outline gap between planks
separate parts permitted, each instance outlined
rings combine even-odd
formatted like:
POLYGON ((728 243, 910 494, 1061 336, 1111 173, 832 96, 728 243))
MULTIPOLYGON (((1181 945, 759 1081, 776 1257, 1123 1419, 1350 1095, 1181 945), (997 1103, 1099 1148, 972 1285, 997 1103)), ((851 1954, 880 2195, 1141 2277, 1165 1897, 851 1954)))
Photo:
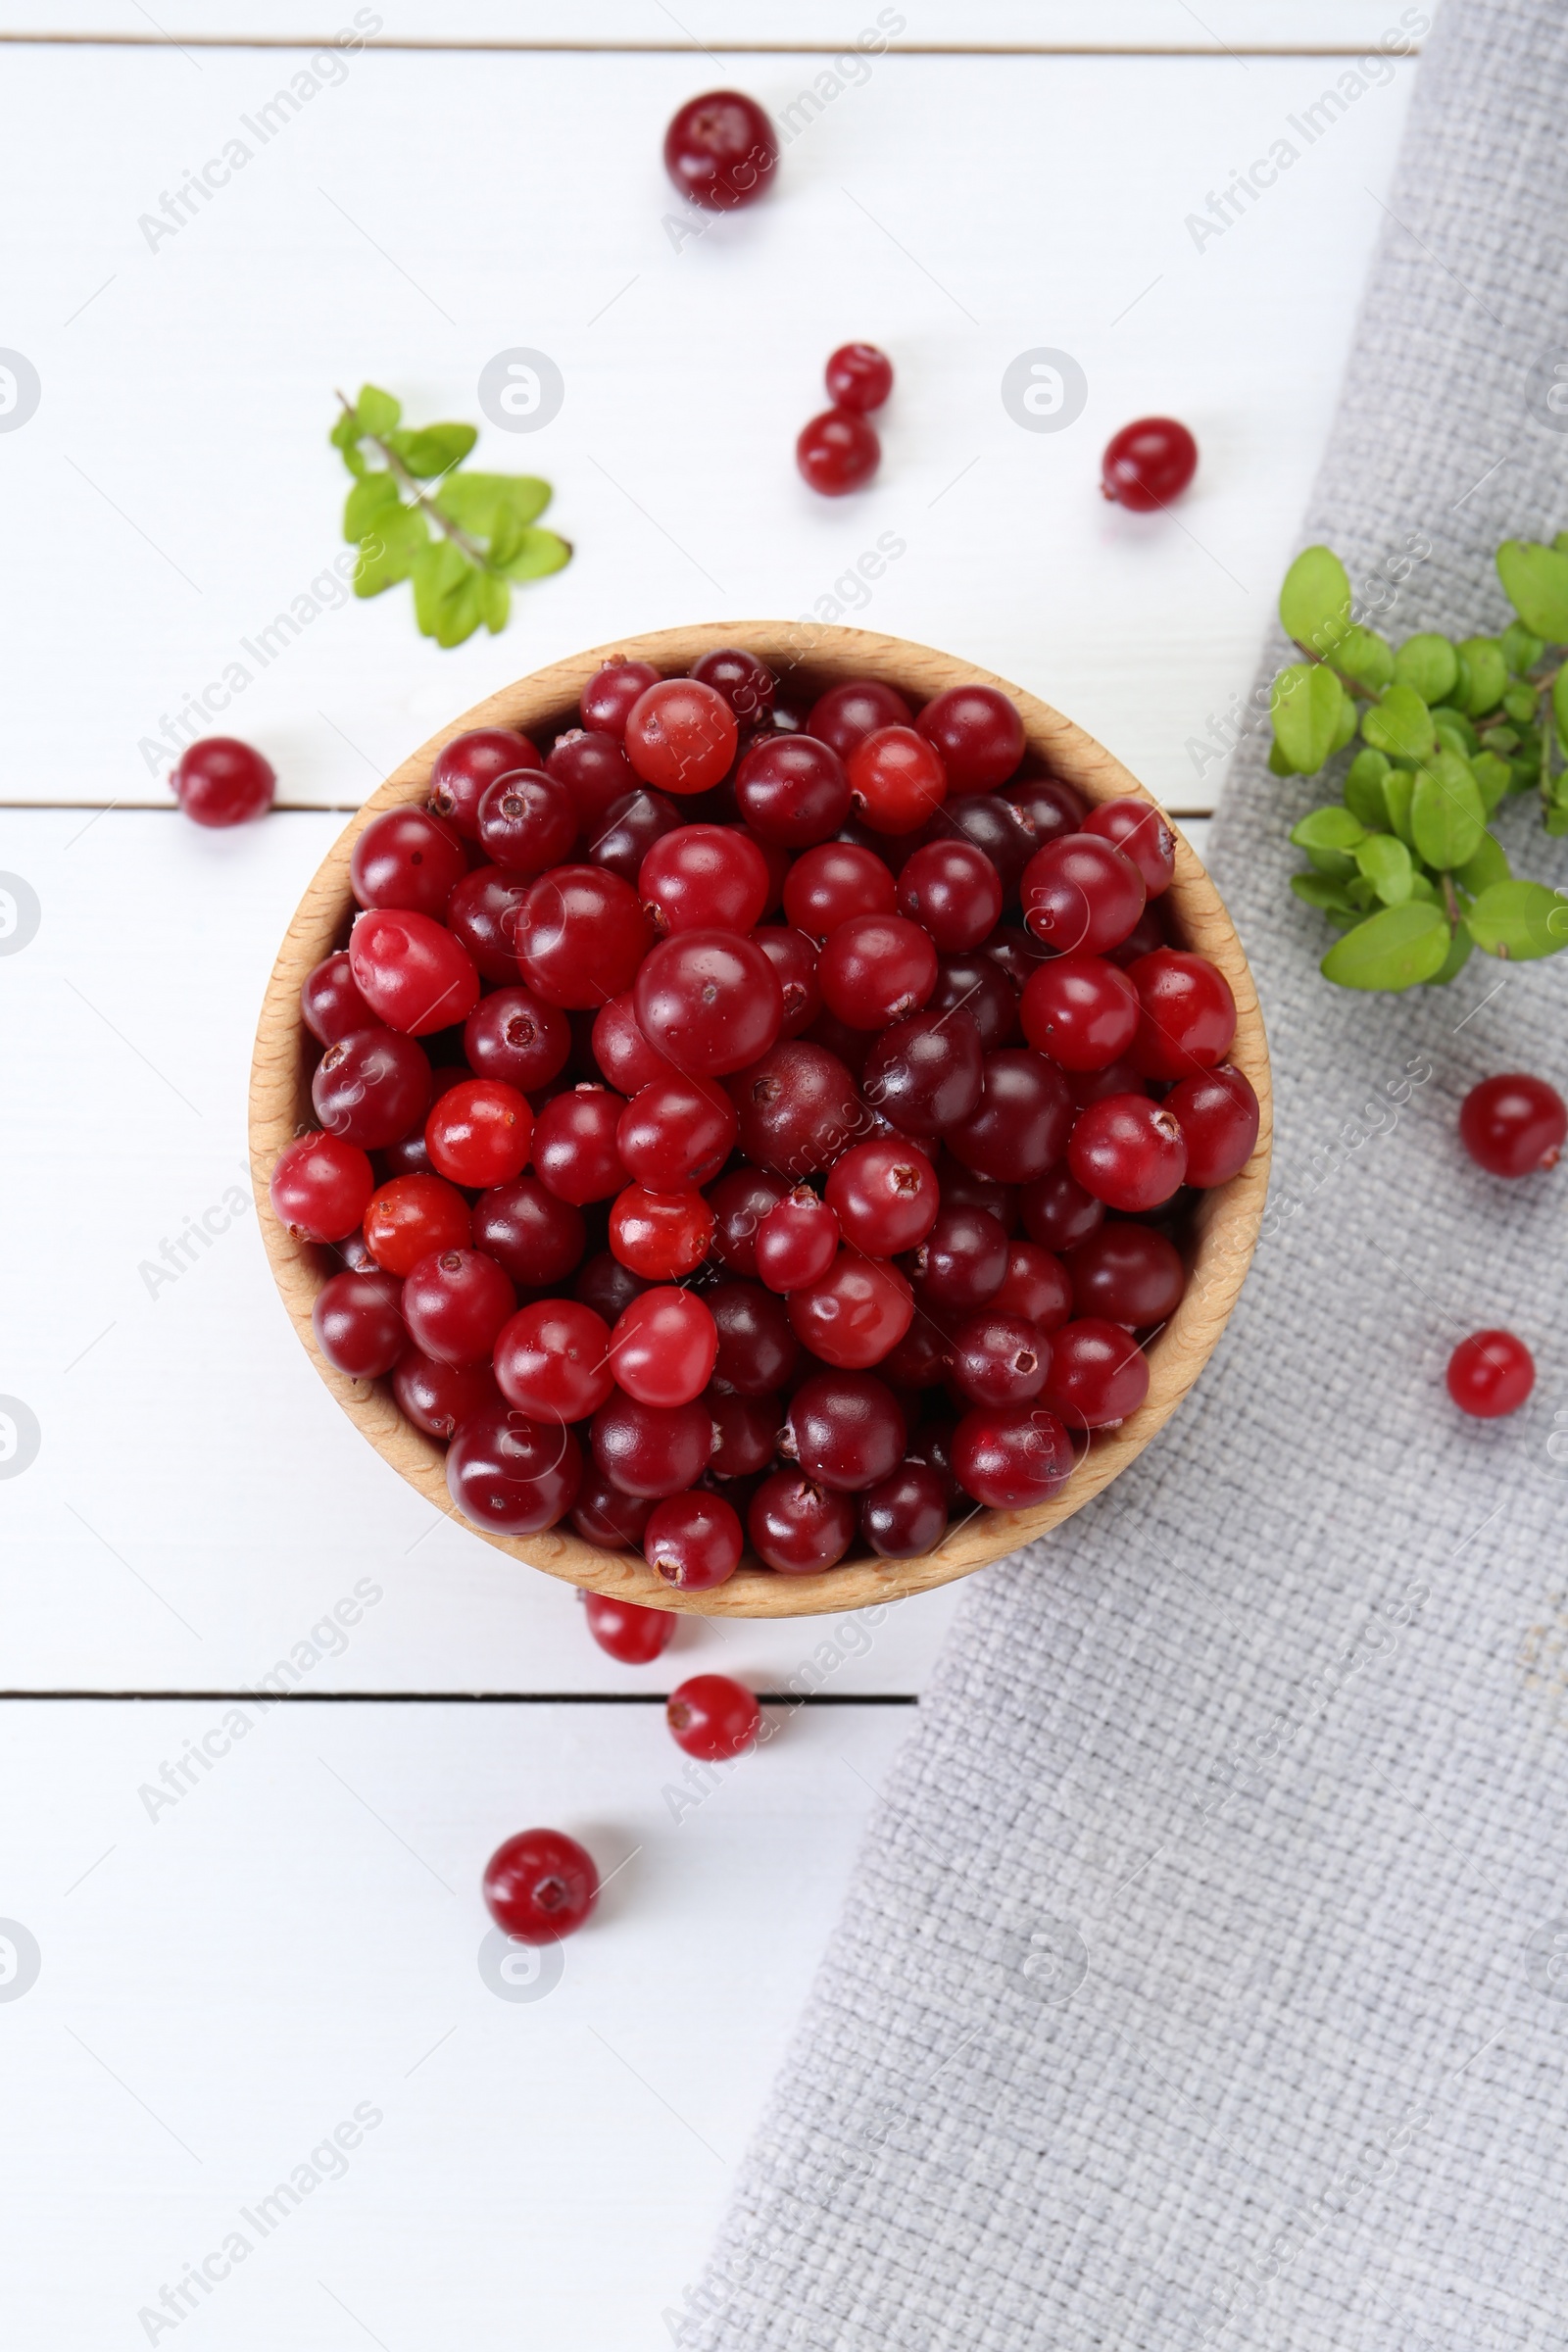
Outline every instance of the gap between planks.
MULTIPOLYGON (((82 1701, 117 1703, 167 1702, 197 1703, 368 1704, 413 1705, 664 1705, 669 1691, 521 1691, 301 1690, 274 1694, 264 1690, 118 1690, 79 1689, 19 1690, 0 1690, 0 1704, 82 1701)), ((759 1688, 753 1692, 760 1703, 792 1706, 916 1706, 918 1693, 796 1693, 759 1688)))
MULTIPOLYGON (((720 41, 710 46, 695 40, 620 40, 398 37, 372 37, 365 43, 368 51, 448 54, 565 54, 576 55, 838 56, 848 44, 829 41, 720 41)), ((880 56, 1008 58, 1053 57, 1095 59, 1355 59, 1365 54, 1368 44, 1284 45, 1175 44, 1124 46, 1085 43, 892 43, 880 56)), ((0 45, 12 45, 310 51, 330 44, 335 36, 141 32, 137 31, 37 31, 0 29, 0 45)), ((1399 54, 1413 58, 1421 54, 1418 44, 1399 54)))

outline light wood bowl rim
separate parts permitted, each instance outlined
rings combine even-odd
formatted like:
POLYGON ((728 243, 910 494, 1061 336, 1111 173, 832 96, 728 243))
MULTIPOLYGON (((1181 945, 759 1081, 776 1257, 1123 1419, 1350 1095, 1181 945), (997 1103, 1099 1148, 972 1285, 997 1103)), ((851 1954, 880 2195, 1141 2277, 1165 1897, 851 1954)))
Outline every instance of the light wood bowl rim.
POLYGON ((723 645, 747 645, 780 674, 805 669, 815 681, 868 675, 907 690, 921 702, 955 685, 981 682, 1002 687, 1021 712, 1031 752, 1093 801, 1152 797, 1110 753, 1054 708, 967 661, 879 632, 773 621, 729 621, 650 632, 559 661, 496 692, 440 730, 382 783, 348 824, 313 878, 285 934, 260 1013, 250 1086, 249 1134, 253 1178, 265 1245, 286 1310, 322 1382, 376 1450, 427 1502, 499 1550, 571 1584, 647 1605, 704 1615, 781 1617, 861 1609, 952 1582, 1053 1531, 1103 1490, 1145 1447, 1188 1394, 1225 1328, 1249 1266, 1264 1210, 1271 1134, 1269 1068, 1263 1025, 1249 965, 1223 904, 1194 851, 1176 828, 1176 875, 1167 898, 1184 944, 1213 959, 1237 998, 1238 1027, 1230 1060, 1251 1080, 1262 1113, 1257 1146, 1246 1169, 1200 1199, 1192 1280, 1177 1312, 1150 1348, 1151 1379, 1147 1401, 1117 1431, 1101 1434, 1060 1496, 1028 1511, 981 1511, 956 1526, 930 1555, 896 1562, 857 1557, 830 1571, 791 1578, 746 1561, 730 1582, 703 1594, 674 1592, 637 1554, 602 1552, 564 1527, 521 1540, 488 1534, 457 1516, 447 1493, 443 1449, 405 1419, 385 1386, 350 1379, 326 1363, 316 1344, 311 1311, 324 1277, 311 1245, 294 1242, 270 1209, 267 1180, 282 1147, 312 1121, 300 989, 308 972, 339 944, 353 909, 348 868, 355 840, 367 824, 392 807, 422 801, 435 758, 448 740, 474 727, 510 724, 529 734, 574 710, 583 685, 611 657, 642 658, 665 673, 684 671, 704 653, 723 645))

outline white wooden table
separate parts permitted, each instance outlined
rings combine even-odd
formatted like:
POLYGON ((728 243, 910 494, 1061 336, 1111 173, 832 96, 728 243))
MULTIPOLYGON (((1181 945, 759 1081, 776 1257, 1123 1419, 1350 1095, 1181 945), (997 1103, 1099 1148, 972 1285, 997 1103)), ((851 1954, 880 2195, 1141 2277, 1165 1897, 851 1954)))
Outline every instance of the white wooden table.
POLYGON ((16 2341, 73 2352, 170 2338, 226 2348, 498 2342, 620 2352, 665 2343, 840 1898, 861 1822, 956 1603, 951 1592, 903 1604, 883 1624, 683 1625, 657 1668, 619 1669, 588 1642, 573 1595, 432 1515, 362 1444, 317 1382, 273 1296, 248 1199, 243 1099, 253 1018, 278 935, 341 817, 434 724, 554 655, 679 619, 831 612, 971 655, 1078 715, 1201 833, 1223 762, 1195 749, 1245 687, 1321 444, 1414 69, 1378 78, 1309 144, 1286 129, 1400 20, 1383 0, 939 0, 882 13, 842 0, 597 0, 570 18, 537 0, 383 0, 384 28, 172 236, 139 227, 352 18, 265 0, 8 0, 0 15, 7 263, 0 343, 37 370, 37 413, 0 439, 7 756, 0 767, 0 873, 37 930, 0 955, 5 1121, 0 1392, 36 1418, 37 1458, 1 1482, 0 2080, 5 2307, 16 2341), (517 598, 509 630, 444 654, 415 634, 406 590, 365 607, 340 598, 332 388, 372 377, 423 417, 473 416, 483 363, 521 344, 557 360, 564 404, 536 437, 485 432, 480 461, 548 473, 574 564, 517 598), (596 1922, 540 1980, 496 1989, 481 1975, 480 1867, 503 1835, 536 1821, 581 1834, 614 1877, 596 1922), (767 203, 692 238, 659 168, 662 124, 681 98, 727 81, 801 123, 767 203), (857 500, 813 502, 790 459, 830 348, 851 335, 885 343, 900 369, 878 482, 857 500), (281 774, 281 811, 234 836, 197 833, 169 805, 170 721, 240 662, 219 727, 257 741, 281 774), (774 1743, 696 1803, 656 1697, 700 1665, 815 1693, 774 1743), (1178 515, 1132 518, 1097 497, 1097 453, 1118 423, 1154 409, 1193 424, 1203 465, 1178 515), (1020 430, 999 397, 1007 362, 1040 346, 1068 350, 1089 382, 1083 416, 1060 434, 1020 430), (1282 136, 1298 160, 1221 234, 1189 221, 1282 136), (884 531, 906 548, 858 608, 835 585, 884 531), (210 1208, 220 1236, 171 1282, 164 1248, 210 1208), (239 1695, 292 1658, 297 1695, 266 1712, 239 1695), (264 666, 240 649, 289 610, 299 629, 264 666), (907 13, 888 54, 833 55, 907 13))

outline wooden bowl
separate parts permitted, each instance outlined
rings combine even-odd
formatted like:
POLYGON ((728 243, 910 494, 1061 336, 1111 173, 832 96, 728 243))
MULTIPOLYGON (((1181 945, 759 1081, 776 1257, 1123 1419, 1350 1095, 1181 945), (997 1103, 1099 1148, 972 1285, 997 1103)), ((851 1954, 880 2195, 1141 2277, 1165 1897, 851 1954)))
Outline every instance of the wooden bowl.
MULTIPOLYGON (((266 1183, 281 1149, 314 1120, 309 1084, 317 1051, 300 1015, 300 985, 315 964, 344 944, 355 909, 348 877, 353 844, 366 825, 392 807, 422 802, 435 757, 448 741, 470 728, 506 724, 542 740, 576 720, 580 689, 612 654, 646 660, 665 673, 684 672, 709 649, 744 644, 790 680, 794 700, 855 675, 882 679, 922 702, 953 686, 978 681, 1003 687, 1020 710, 1032 754, 1093 801, 1149 796, 1121 763, 1072 722, 1019 689, 947 654, 875 632, 751 620, 663 630, 563 661, 505 688, 441 730, 378 788, 337 840, 310 886, 284 938, 259 1019, 250 1097, 250 1144, 262 1231, 283 1301, 323 1382, 373 1446, 428 1502, 466 1527, 449 1502, 442 1448, 405 1419, 385 1386, 348 1378, 325 1363, 315 1343, 311 1309, 325 1277, 313 1246, 293 1241, 271 1212, 266 1183)), ((519 1540, 470 1530, 495 1547, 567 1582, 656 1607, 714 1615, 770 1617, 851 1610, 946 1584, 1052 1531, 1103 1490, 1152 1439, 1191 1389, 1225 1326, 1250 1260, 1264 1205, 1270 1143, 1270 1087, 1264 1031, 1249 967, 1224 906, 1195 854, 1177 833, 1175 878, 1165 902, 1183 944, 1208 956, 1224 973, 1237 999, 1238 1026, 1231 1059, 1250 1080, 1263 1109, 1258 1145, 1248 1166, 1227 1184, 1200 1195, 1194 1226, 1192 1279, 1176 1313, 1151 1347, 1148 1400, 1124 1425, 1100 1434, 1060 1495, 1031 1510, 977 1512, 956 1524, 933 1553, 897 1562, 855 1554, 829 1572, 782 1576, 746 1559, 732 1580, 709 1592, 672 1591, 636 1553, 600 1551, 565 1527, 519 1540)))

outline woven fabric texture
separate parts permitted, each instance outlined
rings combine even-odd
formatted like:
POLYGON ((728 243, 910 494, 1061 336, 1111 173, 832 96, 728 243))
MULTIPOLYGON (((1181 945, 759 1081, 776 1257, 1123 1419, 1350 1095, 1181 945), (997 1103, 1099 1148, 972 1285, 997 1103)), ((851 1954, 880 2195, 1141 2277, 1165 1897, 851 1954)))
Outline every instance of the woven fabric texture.
MULTIPOLYGON (((1266 773, 1266 728, 1237 752, 1211 859, 1255 968, 1274 1055, 1278 1146, 1263 1243, 1223 1347, 1173 1424, 1105 1494, 1051 1539, 976 1579, 871 1827, 856 1880, 707 2277, 670 2329, 701 2352, 1075 2352, 1274 2346, 1293 2352, 1465 2352, 1562 2344, 1568 2325, 1559 2224, 1568 2204, 1568 1356, 1563 1318, 1568 1170, 1508 1186, 1469 1163, 1455 1138, 1458 1102, 1483 1074, 1522 1067, 1568 1083, 1568 966, 1473 960, 1450 987, 1395 999, 1333 991, 1315 969, 1329 934, 1288 892, 1288 826, 1321 792, 1266 773), (1510 1421, 1467 1423, 1447 1403, 1442 1373, 1459 1336, 1500 1323, 1536 1351, 1536 1395, 1510 1421)), ((1508 617, 1491 559, 1498 539, 1568 525, 1568 441, 1527 404, 1531 367, 1568 341, 1568 15, 1533 0, 1448 0, 1423 58, 1337 421, 1301 538, 1334 544, 1391 630, 1498 628, 1508 617)), ((1568 882, 1568 865, 1522 803, 1502 822, 1519 870, 1568 882)))

